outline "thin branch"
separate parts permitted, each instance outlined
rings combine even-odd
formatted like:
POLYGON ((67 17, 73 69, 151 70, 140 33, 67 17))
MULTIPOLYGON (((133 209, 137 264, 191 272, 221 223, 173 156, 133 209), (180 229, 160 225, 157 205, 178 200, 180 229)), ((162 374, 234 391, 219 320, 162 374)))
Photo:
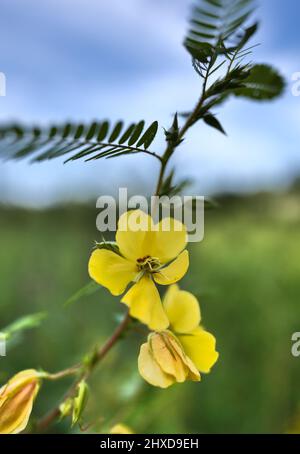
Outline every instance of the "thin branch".
MULTIPOLYGON (((128 310, 125 316, 122 321, 115 330, 112 335, 107 341, 96 353, 91 364, 90 364, 88 369, 84 369, 84 364, 78 364, 72 367, 60 372, 56 374, 50 375, 50 379, 55 379, 62 378, 66 376, 71 375, 78 372, 82 367, 83 371, 80 375, 70 387, 66 394, 62 400, 63 403, 66 399, 74 394, 79 383, 83 380, 87 380, 93 372, 95 368, 108 353, 117 342, 125 331, 128 326, 130 319, 129 311, 128 310)), ((58 405, 38 421, 34 429, 39 433, 45 431, 60 415, 60 405, 58 405)))
POLYGON ((77 373, 78 371, 82 366, 81 362, 80 364, 79 362, 78 364, 66 369, 53 374, 47 374, 46 377, 47 379, 55 381, 66 377, 71 376, 77 373))
MULTIPOLYGON (((202 107, 206 97, 206 91, 209 78, 211 74, 211 70, 213 66, 213 56, 210 60, 204 79, 203 83, 202 92, 199 100, 193 111, 191 113, 182 127, 179 133, 178 138, 178 143, 180 143, 188 129, 194 124, 199 112, 202 107)), ((177 146, 173 144, 169 143, 161 159, 161 166, 158 180, 157 185, 155 191, 155 195, 159 196, 163 183, 165 173, 167 165, 177 146)))

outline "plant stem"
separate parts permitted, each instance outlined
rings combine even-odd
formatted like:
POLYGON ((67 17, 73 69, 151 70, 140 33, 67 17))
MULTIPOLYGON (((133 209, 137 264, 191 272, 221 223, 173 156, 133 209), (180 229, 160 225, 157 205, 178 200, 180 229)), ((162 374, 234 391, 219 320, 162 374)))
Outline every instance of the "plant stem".
POLYGON ((95 364, 96 364, 103 359, 110 350, 120 338, 128 326, 130 320, 130 316, 129 311, 127 311, 125 316, 122 321, 116 329, 112 335, 102 347, 98 351, 96 355, 96 359, 95 364))
POLYGON ((53 381, 57 380, 76 374, 81 367, 81 363, 80 363, 71 367, 53 374, 46 374, 45 378, 49 380, 53 380, 53 381))
MULTIPOLYGON (((75 392, 78 384, 83 380, 87 380, 96 367, 100 362, 109 352, 112 348, 117 342, 126 329, 130 320, 129 310, 125 316, 122 321, 115 330, 112 335, 101 348, 97 351, 89 368, 84 371, 83 364, 78 364, 70 368, 64 370, 55 374, 50 375, 47 377, 54 380, 61 378, 77 373, 81 368, 83 371, 71 386, 62 400, 63 403, 68 397, 72 396, 75 392)), ((43 417, 39 420, 35 428, 37 432, 42 432, 46 430, 53 422, 53 421, 59 417, 60 413, 59 405, 58 405, 43 417)))
MULTIPOLYGON (((195 107, 180 130, 178 136, 178 140, 179 144, 184 137, 189 128, 194 124, 197 119, 198 114, 203 105, 206 98, 206 90, 211 69, 213 65, 211 60, 206 73, 203 83, 202 92, 199 100, 195 107)), ((156 188, 155 192, 155 196, 159 196, 162 187, 166 169, 167 165, 169 161, 176 149, 178 145, 173 144, 169 143, 161 159, 160 171, 156 188)))
POLYGON ((155 191, 155 196, 159 197, 160 193, 160 192, 162 188, 164 177, 165 172, 168 161, 168 159, 166 160, 162 158, 161 162, 160 171, 158 179, 157 184, 155 191))

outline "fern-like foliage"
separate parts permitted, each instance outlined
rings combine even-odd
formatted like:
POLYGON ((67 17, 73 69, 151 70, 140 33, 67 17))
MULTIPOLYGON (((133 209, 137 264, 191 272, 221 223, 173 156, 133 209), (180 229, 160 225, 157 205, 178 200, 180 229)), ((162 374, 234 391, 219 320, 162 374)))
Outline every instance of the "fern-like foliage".
MULTIPOLYGON (((215 80, 205 92, 203 96, 203 103, 194 118, 193 124, 202 119, 206 124, 224 134, 226 134, 224 129, 221 123, 210 110, 225 102, 232 96, 244 98, 253 101, 270 101, 276 99, 284 92, 285 86, 285 80, 277 70, 271 66, 263 64, 250 66, 238 64, 223 76, 215 80)), ((182 112, 179 116, 186 118, 190 116, 192 112, 182 112)))
POLYGON ((194 0, 195 4, 193 8, 190 23, 190 28, 184 42, 186 48, 192 57, 193 68, 203 80, 203 89, 202 96, 195 113, 188 112, 180 115, 189 118, 189 123, 193 124, 202 119, 206 124, 224 134, 225 130, 220 122, 211 110, 225 101, 232 95, 259 101, 274 99, 283 93, 285 85, 284 79, 275 69, 268 65, 255 65, 242 61, 247 56, 251 53, 254 46, 246 45, 257 31, 258 26, 257 21, 251 24, 249 20, 255 8, 255 0, 194 0))
POLYGON ((83 159, 87 161, 96 160, 102 158, 113 158, 121 155, 141 153, 147 153, 160 159, 159 156, 149 150, 152 143, 156 136, 158 129, 158 124, 155 120, 147 129, 144 121, 133 123, 126 127, 121 120, 112 126, 107 120, 102 122, 93 122, 89 125, 67 123, 60 126, 51 126, 47 128, 34 127, 30 128, 17 124, 13 124, 0 127, 0 156, 10 159, 19 159, 28 157, 32 157, 32 162, 38 162, 64 156, 68 157, 65 162, 83 159))
MULTIPOLYGON (((171 129, 164 132, 170 149, 179 146, 187 129, 200 120, 204 121, 207 125, 225 134, 225 130, 213 110, 232 95, 260 101, 274 99, 282 93, 285 85, 283 78, 275 69, 267 65, 252 65, 240 61, 251 51, 251 47, 245 46, 257 30, 257 23, 249 24, 249 20, 254 8, 254 0, 194 0, 195 4, 190 22, 190 28, 184 43, 192 58, 194 69, 203 79, 202 93, 195 110, 179 115, 187 117, 187 127, 180 129, 176 113, 171 129)), ((163 162, 163 158, 149 149, 158 132, 158 125, 156 121, 146 128, 144 120, 124 127, 122 120, 112 125, 108 120, 85 125, 69 123, 59 126, 51 126, 47 128, 35 127, 27 127, 17 124, 0 126, 0 156, 9 159, 18 159, 30 157, 33 163, 66 156, 65 162, 81 159, 88 161, 142 153, 151 155, 163 162)), ((173 183, 166 181, 169 193, 173 183)))
POLYGON ((190 24, 190 29, 185 40, 184 45, 193 58, 202 63, 206 63, 209 58, 215 58, 219 55, 229 56, 240 51, 245 45, 256 31, 257 27, 257 22, 246 28, 245 25, 254 10, 254 0, 197 0, 193 9, 190 24))

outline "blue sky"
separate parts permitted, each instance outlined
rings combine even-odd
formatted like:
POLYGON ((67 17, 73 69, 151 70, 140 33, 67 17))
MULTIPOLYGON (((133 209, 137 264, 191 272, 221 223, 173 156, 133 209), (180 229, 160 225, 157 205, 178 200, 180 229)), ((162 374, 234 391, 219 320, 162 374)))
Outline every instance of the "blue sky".
MULTIPOLYGON (((158 120, 161 126, 168 127, 172 112, 189 109, 195 102, 199 88, 199 79, 191 68, 189 56, 181 45, 186 28, 190 0, 42 0, 1 0, 0 31, 0 70, 7 75, 7 96, 0 98, 0 121, 15 120, 46 124, 50 121, 78 120, 85 121, 96 119, 158 120)), ((262 45, 254 51, 254 61, 274 64, 287 79, 288 85, 284 98, 272 103, 258 104, 235 99, 216 112, 228 133, 226 137, 203 125, 197 125, 173 159, 179 175, 193 177, 197 193, 210 194, 222 190, 245 191, 282 187, 300 173, 299 130, 300 99, 291 95, 291 75, 300 71, 299 45, 300 41, 299 31, 300 3, 293 0, 260 0, 257 15, 262 23, 257 39, 262 45)), ((62 165, 61 161, 32 165, 25 162, 15 163, 0 163, 0 197, 2 201, 32 205, 46 205, 57 200, 83 199, 100 193, 105 185, 107 192, 114 192, 118 186, 143 187, 146 192, 151 190, 157 163, 144 156, 85 164, 81 163, 62 165)), ((157 150, 163 145, 162 138, 156 142, 157 150)))

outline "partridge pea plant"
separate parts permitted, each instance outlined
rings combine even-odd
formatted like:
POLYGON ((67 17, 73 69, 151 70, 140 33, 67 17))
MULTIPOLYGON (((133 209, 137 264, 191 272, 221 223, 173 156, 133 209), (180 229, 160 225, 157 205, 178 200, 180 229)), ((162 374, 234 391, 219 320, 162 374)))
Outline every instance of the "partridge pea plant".
MULTIPOLYGON (((95 368, 127 331, 139 323, 148 328, 148 335, 140 347, 137 363, 140 374, 150 385, 163 388, 190 380, 199 382, 202 374, 208 374, 218 359, 215 337, 202 327, 199 303, 196 297, 187 290, 179 288, 178 283, 189 270, 189 254, 187 248, 187 232, 184 224, 172 218, 164 219, 157 223, 146 213, 140 210, 125 212, 119 219, 115 242, 97 243, 89 258, 88 271, 93 283, 92 288, 103 286, 126 307, 126 314, 105 344, 99 349, 90 353, 79 363, 53 374, 32 369, 19 372, 0 389, 0 433, 18 433, 26 428, 34 402, 43 380, 55 381, 68 376, 74 376, 74 382, 54 408, 32 426, 35 431, 40 432, 48 428, 56 419, 70 417, 71 426, 81 423, 88 398, 88 381, 95 368), (138 230, 132 228, 132 218, 142 226, 138 230), (163 227, 167 220, 168 228, 163 227)), ((284 88, 284 81, 274 68, 264 64, 254 64, 248 60, 254 46, 249 43, 257 31, 258 23, 252 19, 255 7, 253 0, 195 0, 186 37, 184 43, 191 65, 199 77, 199 89, 195 90, 195 107, 189 111, 173 114, 170 126, 164 129, 165 149, 162 153, 151 148, 160 128, 157 120, 146 126, 144 121, 130 123, 125 126, 123 121, 112 124, 108 121, 95 121, 90 124, 77 124, 69 123, 44 127, 30 127, 19 124, 7 124, 0 127, 0 156, 14 160, 29 158, 35 163, 61 157, 68 163, 77 160, 92 161, 144 154, 159 161, 159 172, 154 192, 156 196, 180 194, 185 182, 175 183, 175 171, 168 169, 171 158, 186 138, 187 132, 201 122, 223 134, 225 130, 214 111, 235 96, 258 101, 267 101, 275 98, 281 94, 284 88)), ((14 324, 13 333, 24 328, 24 322, 14 324)), ((115 434, 125 427, 121 423, 110 430, 115 434)), ((91 289, 90 285, 77 294, 81 297, 91 289)), ((34 319, 26 320, 28 327, 35 326, 34 319)))

